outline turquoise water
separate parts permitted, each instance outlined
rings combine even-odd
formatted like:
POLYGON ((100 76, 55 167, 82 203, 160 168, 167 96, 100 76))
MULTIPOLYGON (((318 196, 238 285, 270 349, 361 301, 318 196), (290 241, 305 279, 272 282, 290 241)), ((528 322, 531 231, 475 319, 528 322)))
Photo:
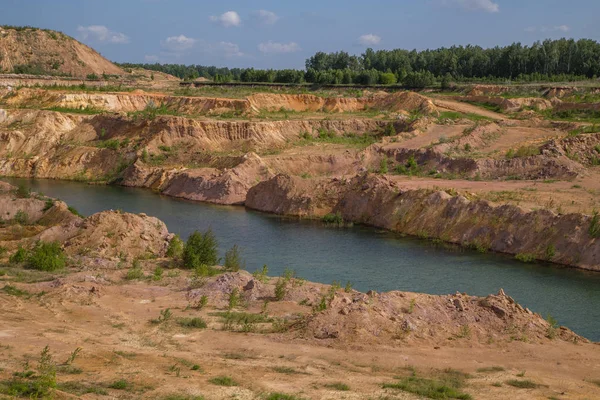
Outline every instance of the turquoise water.
POLYGON ((215 206, 185 201, 159 195, 148 190, 108 186, 97 186, 65 181, 4 179, 13 183, 24 182, 34 190, 64 200, 86 216, 109 208, 155 216, 164 221, 171 232, 178 233, 184 238, 195 230, 212 229, 218 238, 222 253, 234 244, 241 246, 248 270, 253 271, 266 263, 272 276, 280 275, 286 267, 296 270, 299 276, 306 279, 326 283, 351 281, 355 289, 383 291, 396 290, 441 294, 460 292, 484 296, 502 289, 521 304, 545 316, 550 314, 563 325, 592 340, 600 341, 600 274, 540 264, 525 264, 517 262, 510 257, 496 254, 482 254, 453 247, 449 248, 367 227, 329 228, 318 222, 282 218, 235 207, 215 206))

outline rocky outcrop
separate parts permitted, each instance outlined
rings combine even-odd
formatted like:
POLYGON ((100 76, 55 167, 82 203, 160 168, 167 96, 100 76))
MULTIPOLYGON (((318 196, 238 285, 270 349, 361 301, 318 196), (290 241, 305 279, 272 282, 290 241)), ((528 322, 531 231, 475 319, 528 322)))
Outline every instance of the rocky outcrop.
POLYGON ((528 258, 540 259, 591 270, 600 270, 600 240, 589 235, 592 217, 581 214, 559 215, 547 210, 528 211, 516 206, 508 205, 499 206, 483 200, 471 201, 462 196, 454 196, 442 191, 418 190, 404 190, 384 177, 366 174, 357 176, 351 181, 342 185, 338 182, 313 182, 313 187, 308 183, 299 184, 297 180, 280 176, 256 186, 249 193, 246 204, 249 208, 289 215, 318 216, 328 212, 340 212, 345 220, 365 224, 411 235, 440 239, 447 242, 510 254, 521 254, 528 258), (321 208, 317 212, 313 204, 319 198, 319 204, 336 204, 328 210, 321 208), (323 199, 324 194, 328 195, 328 200, 323 199))
POLYGON ((0 245, 11 251, 20 246, 29 247, 39 240, 47 242, 59 241, 67 253, 73 255, 109 258, 117 257, 131 259, 141 256, 161 256, 165 254, 170 237, 165 224, 157 218, 115 211, 105 211, 85 218, 75 214, 65 203, 33 193, 27 197, 17 197, 15 188, 4 183, 0 188, 0 245))

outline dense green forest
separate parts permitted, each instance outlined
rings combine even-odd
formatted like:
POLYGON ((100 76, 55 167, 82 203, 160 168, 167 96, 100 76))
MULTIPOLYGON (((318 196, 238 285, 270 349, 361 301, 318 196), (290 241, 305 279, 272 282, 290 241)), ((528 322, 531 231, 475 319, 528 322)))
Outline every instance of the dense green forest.
POLYGON ((375 51, 369 48, 360 57, 343 51, 331 53, 319 52, 306 60, 306 70, 267 70, 209 67, 198 65, 158 64, 120 64, 125 68, 139 67, 171 74, 182 79, 192 79, 203 77, 220 82, 240 81, 245 82, 345 84, 401 84, 412 87, 424 87, 438 82, 459 81, 485 81, 492 82, 517 81, 521 82, 536 81, 569 81, 595 78, 600 76, 600 43, 589 39, 562 39, 536 42, 531 46, 514 43, 505 47, 484 48, 477 46, 456 46, 425 51, 395 49, 375 51))

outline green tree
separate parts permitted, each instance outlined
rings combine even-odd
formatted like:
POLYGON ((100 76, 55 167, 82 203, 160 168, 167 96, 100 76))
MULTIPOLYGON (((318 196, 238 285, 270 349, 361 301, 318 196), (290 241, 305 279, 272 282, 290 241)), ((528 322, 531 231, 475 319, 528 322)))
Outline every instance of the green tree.
POLYGON ((195 269, 204 266, 214 266, 219 262, 218 255, 218 243, 211 229, 209 229, 203 233, 196 231, 190 235, 186 243, 183 253, 183 263, 185 268, 195 269))

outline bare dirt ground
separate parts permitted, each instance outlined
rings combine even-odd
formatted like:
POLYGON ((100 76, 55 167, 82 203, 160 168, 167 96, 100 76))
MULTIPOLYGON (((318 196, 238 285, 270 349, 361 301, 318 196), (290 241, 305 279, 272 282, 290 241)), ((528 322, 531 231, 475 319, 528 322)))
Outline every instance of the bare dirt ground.
MULTIPOLYGON (((600 355, 597 345, 535 338, 512 340, 501 338, 485 342, 470 337, 416 340, 399 338, 379 345, 358 340, 318 339, 294 330, 272 333, 271 323, 227 326, 215 313, 227 313, 227 285, 214 289, 199 289, 208 294, 208 304, 200 310, 194 309, 186 271, 169 268, 158 282, 151 279, 153 262, 145 262, 145 272, 148 277, 140 282, 123 280, 127 270, 91 269, 59 276, 47 282, 11 284, 28 293, 17 296, 0 292, 2 308, 1 321, 0 378, 10 380, 12 372, 21 370, 24 360, 34 367, 42 349, 48 345, 55 360, 61 365, 77 347, 82 350, 71 364, 58 367, 58 398, 166 398, 176 395, 186 398, 203 395, 207 399, 239 398, 246 399, 264 398, 270 393, 283 393, 311 399, 416 399, 421 397, 402 391, 381 386, 412 375, 435 379, 448 374, 459 375, 464 381, 461 391, 477 399, 548 399, 591 399, 600 396, 600 388, 594 383, 600 374, 600 355), (202 318, 209 324, 206 329, 183 328, 178 321, 194 317, 202 318), (232 378, 236 386, 222 386, 213 379, 224 376, 232 378), (533 388, 520 388, 510 385, 515 380, 533 383, 533 388), (153 323, 168 308, 173 315, 165 321, 153 323), (115 387, 114 382, 125 380, 124 387, 115 387)), ((268 318, 289 319, 310 309, 294 301, 321 287, 307 283, 294 289, 288 300, 268 302, 266 312, 268 318)), ((258 298, 232 311, 260 315, 265 300, 258 298)), ((14 270, 9 270, 3 278, 5 286, 14 278, 14 270)), ((419 295, 408 294, 416 299, 417 309, 424 302, 419 295)), ((214 287, 215 278, 210 278, 204 287, 214 287)))
MULTIPOLYGON (((391 229, 403 226, 395 213, 400 207, 441 217, 430 226, 448 225, 451 235, 432 238, 511 253, 547 260, 599 270, 593 214, 600 206, 600 139, 593 114, 555 115, 552 109, 536 110, 524 99, 520 110, 503 113, 434 94, 315 92, 260 93, 253 89, 210 88, 182 91, 177 80, 136 70, 138 84, 113 93, 97 89, 13 88, 13 80, 0 88, 0 175, 80 180, 151 188, 168 195, 223 204, 246 204, 249 192, 272 191, 254 196, 270 207, 281 206, 284 214, 311 206, 314 213, 297 214, 314 218, 333 211, 331 199, 342 195, 344 218, 391 229), (540 246, 538 239, 551 227, 574 227, 553 233, 557 241, 540 246), (445 203, 456 205, 454 215, 464 214, 455 225, 445 203), (502 215, 500 205, 517 205, 502 215), (524 250, 513 250, 516 235, 524 250), (477 236, 499 229, 503 235, 477 236), (342 193, 355 181, 356 189, 342 193), (408 203, 398 200, 402 191, 408 203), (280 188, 285 196, 274 197, 280 188)), ((322 310, 318 308, 330 287, 309 282, 299 283, 282 299, 274 301, 277 277, 265 282, 241 272, 200 280, 163 258, 168 232, 150 217, 107 213, 85 221, 70 215, 64 204, 53 210, 53 218, 69 217, 61 228, 48 229, 48 225, 9 225, 1 231, 6 261, 20 243, 30 245, 38 238, 59 239, 76 262, 68 273, 37 275, 10 263, 0 269, 0 388, 32 371, 45 345, 60 365, 79 347, 83 348, 71 364, 57 366, 58 398, 123 398, 174 399, 268 398, 271 393, 288 393, 272 399, 417 399, 417 394, 384 386, 454 384, 465 399, 591 399, 600 397, 600 355, 596 346, 521 309, 502 294, 481 300, 467 295, 437 296, 407 293, 363 294, 338 288, 322 310), (132 260, 120 258, 120 249, 142 258, 143 277, 126 280, 132 260), (227 299, 234 287, 242 293, 243 301, 229 310, 227 299), (204 319, 207 328, 185 326, 193 316, 204 319), (207 295, 207 306, 196 308, 201 295, 207 295), (238 319, 226 321, 227 311, 235 311, 238 319)), ((8 220, 26 209, 30 217, 43 218, 44 199, 4 202, 0 208, 8 220)), ((423 218, 404 227, 409 234, 423 234, 413 229, 423 218)), ((503 89, 480 91, 500 97, 503 89)))

